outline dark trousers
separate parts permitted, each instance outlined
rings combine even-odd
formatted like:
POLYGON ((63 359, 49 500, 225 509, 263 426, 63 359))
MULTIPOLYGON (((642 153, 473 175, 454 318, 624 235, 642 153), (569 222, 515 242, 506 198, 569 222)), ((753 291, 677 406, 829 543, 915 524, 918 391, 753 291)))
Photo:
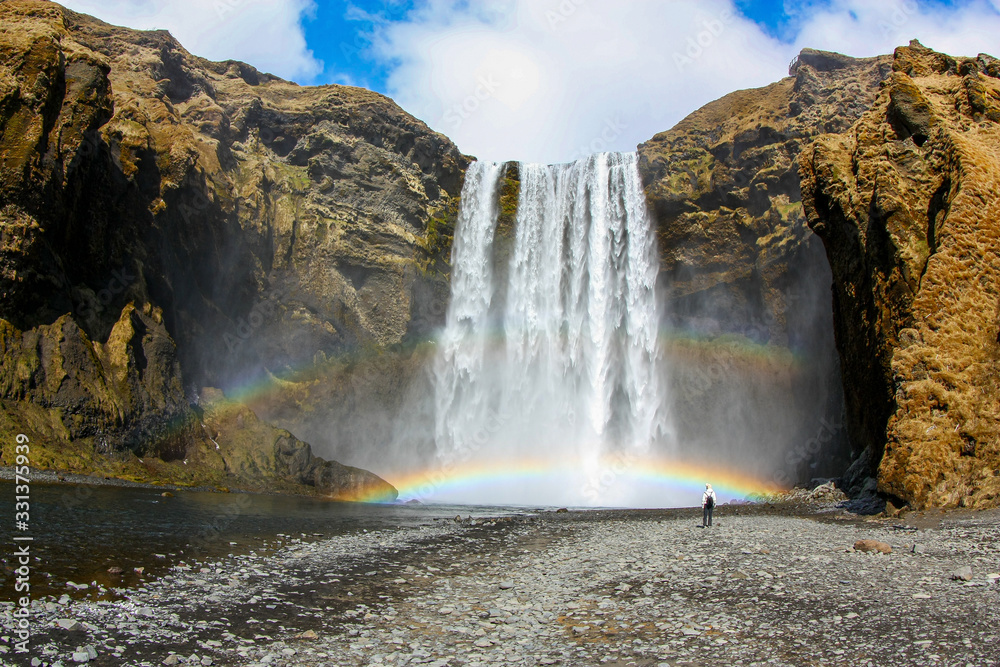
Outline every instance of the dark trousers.
POLYGON ((712 526, 712 516, 714 508, 704 507, 703 510, 703 526, 712 526))

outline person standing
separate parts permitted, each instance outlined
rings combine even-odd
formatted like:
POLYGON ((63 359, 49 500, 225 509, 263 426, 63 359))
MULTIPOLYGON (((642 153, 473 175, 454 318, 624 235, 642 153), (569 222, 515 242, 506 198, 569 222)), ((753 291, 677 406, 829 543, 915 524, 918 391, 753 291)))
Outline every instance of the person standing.
POLYGON ((712 527, 712 519, 713 511, 717 503, 717 497, 710 483, 706 483, 706 489, 703 495, 702 503, 703 511, 703 527, 712 527))

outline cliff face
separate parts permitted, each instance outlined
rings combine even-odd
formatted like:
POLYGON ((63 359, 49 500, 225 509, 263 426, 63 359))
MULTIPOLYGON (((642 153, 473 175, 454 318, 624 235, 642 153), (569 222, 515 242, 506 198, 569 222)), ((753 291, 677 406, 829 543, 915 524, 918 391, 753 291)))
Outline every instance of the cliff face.
POLYGON ((800 195, 797 157, 817 135, 847 130, 875 100, 880 84, 890 73, 889 57, 861 59, 806 49, 791 66, 789 77, 763 88, 734 92, 696 111, 668 131, 639 146, 640 168, 659 235, 661 274, 669 328, 679 333, 669 345, 675 413, 681 443, 713 461, 721 455, 751 471, 773 474, 777 483, 807 481, 811 477, 839 475, 852 456, 842 423, 842 395, 829 306, 831 275, 820 242, 807 226, 800 195))
POLYGON ((914 44, 896 50, 891 75, 873 106, 847 134, 819 139, 802 157, 803 198, 811 227, 823 240, 834 275, 834 320, 847 393, 847 425, 852 438, 866 447, 868 468, 878 475, 878 489, 915 506, 994 506, 1000 496, 1000 410, 998 308, 1000 261, 996 251, 1000 225, 1000 62, 991 57, 953 58, 914 44))
POLYGON ((152 302, 162 308, 167 329, 178 341, 184 373, 190 383, 221 383, 255 365, 271 370, 311 360, 315 350, 330 355, 368 343, 390 345, 422 332, 418 301, 447 298, 436 247, 446 245, 448 216, 459 193, 465 160, 451 143, 373 92, 340 86, 302 88, 235 62, 213 63, 191 56, 165 32, 136 32, 110 26, 50 3, 24 0, 1 5, 3 72, 0 189, 4 243, 0 271, 3 317, 23 328, 47 323, 69 311, 93 339, 104 339, 127 301, 152 302))
POLYGON ((88 407, 77 401, 78 425, 63 412, 48 415, 71 438, 103 435, 127 450, 137 421, 185 415, 195 387, 210 384, 230 386, 369 346, 383 348, 419 339, 435 325, 448 295, 444 264, 466 160, 451 143, 376 93, 342 86, 302 88, 235 62, 213 63, 190 55, 165 32, 140 32, 114 27, 41 0, 12 0, 0 4, 0 313, 6 341, 27 359, 36 345, 44 368, 51 362, 37 342, 59 340, 74 351, 50 368, 54 373, 80 377, 87 390, 74 393, 49 382, 46 397, 33 376, 4 356, 5 404, 12 425, 40 400, 51 412, 93 390, 88 407), (135 364, 135 387, 109 398, 93 351, 115 345, 116 335, 155 346, 135 364), (143 332, 120 333, 121 320, 144 327, 143 332), (138 391, 157 377, 157 391, 138 391))

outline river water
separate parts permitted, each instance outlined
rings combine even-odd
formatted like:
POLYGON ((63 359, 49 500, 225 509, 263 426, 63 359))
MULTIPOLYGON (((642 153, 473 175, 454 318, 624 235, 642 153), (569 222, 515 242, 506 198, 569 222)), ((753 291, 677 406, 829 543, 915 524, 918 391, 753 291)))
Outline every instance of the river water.
MULTIPOLYGON (((67 594, 77 598, 113 598, 117 589, 129 589, 179 563, 191 565, 206 559, 254 550, 262 554, 295 541, 309 541, 340 534, 391 528, 405 529, 457 517, 497 516, 514 512, 509 508, 432 505, 390 505, 332 502, 303 497, 172 490, 173 497, 163 497, 163 489, 36 483, 31 483, 30 530, 16 534, 31 537, 32 570, 30 580, 32 597, 67 594), (121 568, 121 574, 108 572, 113 568, 121 568), (79 589, 69 583, 88 586, 79 589)), ((14 483, 0 480, 0 506, 5 509, 1 523, 3 600, 14 600, 14 500, 14 483)))

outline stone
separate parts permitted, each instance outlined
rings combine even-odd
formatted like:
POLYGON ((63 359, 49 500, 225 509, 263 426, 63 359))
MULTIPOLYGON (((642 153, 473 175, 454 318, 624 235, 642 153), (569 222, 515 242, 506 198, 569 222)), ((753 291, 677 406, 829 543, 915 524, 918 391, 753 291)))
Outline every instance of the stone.
POLYGON ((950 573, 949 577, 953 580, 968 582, 973 579, 973 572, 971 566, 963 566, 950 573))
POLYGON ((181 657, 175 654, 169 654, 162 662, 161 664, 169 666, 181 664, 181 657))
POLYGON ((319 635, 315 631, 310 629, 300 633, 297 637, 301 639, 318 639, 319 635))
POLYGON ((64 630, 71 631, 81 631, 85 629, 77 620, 64 618, 62 619, 57 619, 55 622, 57 626, 64 630))
POLYGON ((853 547, 855 551, 866 552, 876 552, 884 554, 889 554, 893 551, 889 544, 879 541, 871 539, 864 539, 856 541, 853 547))
POLYGON ((502 590, 508 590, 514 588, 514 582, 510 580, 504 580, 499 583, 499 588, 502 590))
POLYGON ((917 543, 912 546, 911 552, 915 554, 925 554, 927 550, 925 545, 917 543))
POLYGON ((90 655, 85 651, 77 651, 73 652, 71 657, 74 662, 79 663, 86 663, 90 661, 90 655))

